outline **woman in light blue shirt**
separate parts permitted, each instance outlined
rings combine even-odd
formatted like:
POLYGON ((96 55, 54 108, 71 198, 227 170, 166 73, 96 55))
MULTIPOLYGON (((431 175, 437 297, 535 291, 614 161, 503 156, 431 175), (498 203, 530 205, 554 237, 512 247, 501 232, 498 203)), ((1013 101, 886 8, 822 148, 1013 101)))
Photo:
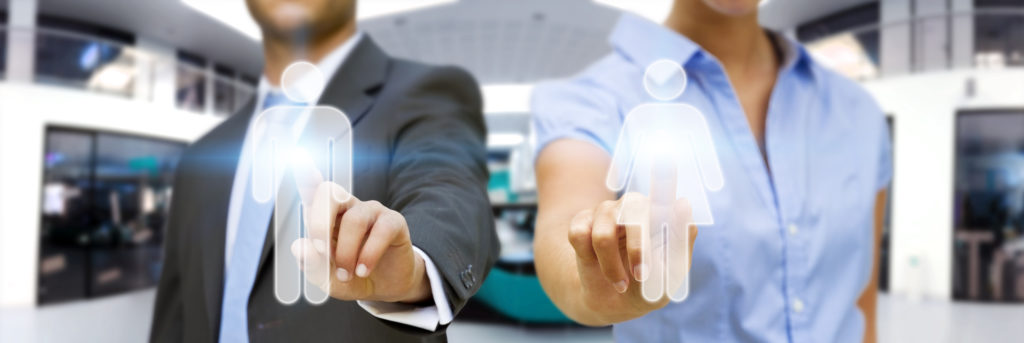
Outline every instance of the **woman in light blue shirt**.
POLYGON ((538 86, 533 97, 534 126, 537 132, 539 209, 535 247, 538 274, 547 293, 564 313, 582 324, 595 326, 615 324, 614 335, 618 341, 641 342, 685 341, 690 342, 756 341, 781 342, 851 342, 875 340, 876 252, 886 188, 891 178, 890 145, 883 113, 869 94, 852 82, 821 66, 796 42, 761 28, 757 22, 757 0, 677 0, 664 26, 625 14, 609 38, 615 50, 573 79, 538 86), (687 89, 676 101, 694 106, 704 114, 718 154, 725 182, 720 191, 707 193, 715 224, 702 227, 693 245, 689 297, 682 303, 646 302, 639 291, 639 264, 629 257, 627 230, 615 223, 622 199, 605 186, 605 178, 625 115, 637 105, 656 101, 646 93, 642 83, 646 66, 663 58, 682 64, 689 78, 687 89))

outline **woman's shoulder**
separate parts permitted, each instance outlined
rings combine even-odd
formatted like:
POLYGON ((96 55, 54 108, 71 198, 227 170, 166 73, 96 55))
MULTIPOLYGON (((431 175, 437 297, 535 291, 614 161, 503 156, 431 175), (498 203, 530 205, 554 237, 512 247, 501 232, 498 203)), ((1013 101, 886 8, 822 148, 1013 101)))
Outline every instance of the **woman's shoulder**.
POLYGON ((631 66, 619 56, 611 54, 595 62, 576 75, 569 78, 540 83, 534 88, 531 98, 532 123, 537 136, 537 148, 539 152, 547 143, 560 138, 571 138, 590 142, 610 152, 622 123, 622 104, 627 103, 625 98, 631 92, 636 92, 627 88, 632 84, 642 85, 642 79, 630 80, 630 74, 637 73, 630 70, 631 66), (631 84, 624 83, 632 80, 631 84))
POLYGON ((620 55, 611 53, 597 60, 571 77, 543 82, 537 85, 533 93, 533 103, 535 107, 551 104, 581 104, 600 107, 604 110, 612 110, 616 108, 619 98, 631 92, 630 86, 642 87, 642 80, 636 77, 638 70, 635 66, 627 61, 620 55))
POLYGON ((885 112, 873 94, 861 84, 811 59, 811 69, 815 80, 820 101, 819 106, 823 107, 823 113, 839 122, 829 121, 827 122, 838 123, 850 130, 863 130, 874 131, 884 127, 881 123, 885 123, 885 112))
POLYGON ((821 89, 825 91, 828 98, 833 101, 835 106, 854 105, 860 110, 871 109, 881 113, 881 110, 875 98, 862 84, 847 77, 834 70, 827 67, 818 62, 811 59, 811 67, 815 76, 819 81, 821 89))

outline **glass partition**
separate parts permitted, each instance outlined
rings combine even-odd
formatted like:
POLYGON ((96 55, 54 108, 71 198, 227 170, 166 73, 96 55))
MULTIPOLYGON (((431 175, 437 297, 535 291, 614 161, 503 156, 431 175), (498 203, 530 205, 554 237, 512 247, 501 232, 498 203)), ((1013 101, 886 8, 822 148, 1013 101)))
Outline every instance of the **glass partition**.
MULTIPOLYGON (((6 79, 6 70, 7 48, 7 31, 6 26, 0 25, 0 80, 6 79)), ((4 15, 1 11, 0 15, 4 15)))
POLYGON ((134 94, 134 82, 137 78, 135 67, 137 58, 145 58, 131 48, 121 43, 69 32, 36 28, 34 80, 39 83, 87 89, 92 91, 130 97, 134 94))
POLYGON ((39 257, 38 302, 42 304, 85 298, 87 293, 88 248, 90 239, 89 228, 93 225, 89 195, 93 192, 92 172, 93 164, 93 135, 89 132, 65 130, 53 130, 46 133, 45 142, 42 194, 42 215, 40 228, 39 257))
MULTIPOLYGON (((840 23, 821 21, 804 26, 797 32, 809 52, 823 64, 855 80, 869 80, 885 76, 960 68, 999 68, 1024 66, 1024 8, 980 8, 972 11, 911 18, 907 20, 849 28, 856 20, 850 19, 840 23)), ((38 28, 31 31, 36 37, 36 82, 147 100, 173 96, 177 108, 192 112, 231 115, 255 96, 255 80, 232 73, 209 72, 206 60, 148 54, 124 43, 65 30, 38 28), (156 70, 169 64, 175 66, 175 95, 153 96, 153 90, 167 88, 154 86, 156 70)), ((0 25, 0 76, 5 75, 7 34, 18 29, 5 29, 0 25)), ((865 7, 857 17, 869 17, 878 10, 865 7)))
POLYGON ((176 70, 176 90, 175 99, 176 107, 183 110, 200 113, 205 112, 207 79, 206 81, 206 72, 202 68, 186 63, 178 63, 176 70))
POLYGON ((13 32, 35 36, 34 82, 52 86, 72 88, 145 101, 174 98, 177 108, 196 113, 210 113, 231 114, 253 98, 255 92, 255 84, 234 74, 230 77, 219 77, 211 81, 202 60, 200 64, 180 56, 167 56, 146 52, 126 43, 61 29, 41 28, 28 29, 20 28, 10 28, 0 25, 0 79, 6 79, 6 65, 7 35, 13 32), (207 90, 211 86, 217 91, 212 95, 221 99, 217 107, 208 108, 206 102, 208 97, 207 90), (177 70, 172 80, 160 71, 172 68, 177 70), (154 94, 173 87, 175 94, 154 94), (172 87, 165 87, 157 82, 172 82, 172 87))
POLYGON ((1024 66, 1024 15, 1016 14, 982 14, 977 16, 974 22, 974 48, 975 64, 981 66, 995 67, 1014 66, 1024 66))
POLYGON ((235 72, 228 68, 218 65, 214 69, 213 89, 214 97, 213 111, 215 115, 222 116, 229 116, 234 113, 236 109, 235 100, 236 93, 234 87, 236 76, 235 72))
POLYGON ((953 267, 952 294, 954 299, 1011 302, 1024 302, 1024 112, 1017 110, 964 111, 957 114, 956 125, 953 248, 953 267))
POLYGON ((159 277, 162 258, 161 248, 172 191, 173 175, 185 147, 185 143, 103 132, 58 128, 47 128, 45 147, 40 239, 38 302, 42 304, 113 294, 155 285, 159 277))
POLYGON ((233 88, 234 90, 234 108, 230 114, 233 114, 240 110, 250 102, 256 98, 258 82, 253 78, 242 75, 240 75, 237 82, 233 88))
POLYGON ((1000 8, 996 9, 976 9, 972 11, 912 18, 908 20, 862 26, 844 31, 826 35, 802 34, 808 52, 824 65, 852 79, 863 81, 888 76, 963 68, 999 68, 1024 66, 1024 8, 1000 8))

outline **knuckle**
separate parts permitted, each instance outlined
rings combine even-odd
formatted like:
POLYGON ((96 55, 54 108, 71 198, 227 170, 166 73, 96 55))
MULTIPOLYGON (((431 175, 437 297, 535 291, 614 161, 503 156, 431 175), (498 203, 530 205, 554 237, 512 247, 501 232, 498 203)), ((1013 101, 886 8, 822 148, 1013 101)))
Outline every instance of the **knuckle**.
POLYGON ((402 228, 406 226, 406 222, 404 216, 399 213, 398 211, 388 210, 384 213, 383 218, 390 226, 394 226, 396 228, 402 228))
POLYGON ((391 237, 401 232, 401 228, 394 219, 385 219, 382 224, 380 228, 385 237, 391 237))
POLYGON ((590 235, 589 228, 577 227, 570 229, 569 236, 569 240, 571 244, 575 247, 583 247, 589 245, 590 235))
POLYGON ((594 211, 591 209, 588 209, 581 211, 574 216, 571 221, 571 226, 580 226, 585 225, 589 226, 589 224, 592 220, 594 211))
POLYGON ((617 244, 618 243, 613 234, 609 233, 608 230, 601 230, 599 231, 595 231, 593 235, 593 244, 595 248, 602 249, 609 249, 616 248, 617 244))
POLYGON ((344 219, 347 219, 347 222, 354 225, 364 225, 369 222, 370 215, 365 207, 357 207, 352 210, 345 213, 344 219))
POLYGON ((574 216, 570 222, 570 227, 574 229, 581 229, 585 228, 589 229, 591 225, 592 219, 592 210, 587 210, 581 212, 574 216))
POLYGON ((571 220, 568 234, 570 239, 578 239, 589 238, 591 233, 592 217, 593 210, 584 210, 579 213, 571 220))

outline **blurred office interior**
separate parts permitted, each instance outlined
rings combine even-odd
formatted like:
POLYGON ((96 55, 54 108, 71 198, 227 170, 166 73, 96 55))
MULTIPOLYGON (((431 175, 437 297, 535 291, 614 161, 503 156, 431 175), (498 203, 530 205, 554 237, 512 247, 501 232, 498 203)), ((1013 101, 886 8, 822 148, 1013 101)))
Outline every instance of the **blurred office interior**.
MULTIPOLYGON (((136 342, 146 340, 161 259, 161 244, 177 161, 186 146, 253 98, 261 68, 259 33, 240 0, 0 0, 0 341, 70 341, 136 342)), ((770 0, 761 7, 761 24, 802 41, 817 60, 864 85, 887 113, 893 138, 895 169, 881 253, 879 336, 882 342, 1007 342, 1024 340, 1024 149, 1024 0, 770 0)), ((621 11, 632 11, 657 22, 665 18, 671 1, 581 0, 392 0, 359 2, 359 26, 393 55, 436 64, 454 64, 470 70, 482 86, 488 130, 489 190, 502 246, 501 259, 474 300, 448 330, 451 341, 611 341, 611 328, 585 328, 571 323, 547 300, 533 272, 531 242, 536 211, 528 95, 536 82, 572 76, 611 50, 606 40, 621 11)))

